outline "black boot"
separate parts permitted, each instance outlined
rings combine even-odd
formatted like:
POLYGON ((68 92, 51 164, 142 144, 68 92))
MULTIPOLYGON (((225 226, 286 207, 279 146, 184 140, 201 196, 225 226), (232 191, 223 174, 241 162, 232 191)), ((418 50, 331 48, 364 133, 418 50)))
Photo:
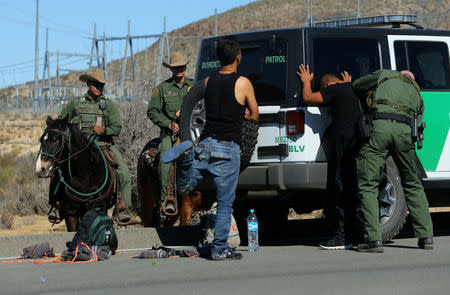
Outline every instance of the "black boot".
POLYGON ((419 238, 418 241, 418 247, 421 249, 429 250, 433 250, 433 237, 428 237, 430 238, 419 238))
POLYGON ((383 245, 381 241, 373 241, 371 242, 363 243, 358 245, 357 250, 359 252, 377 253, 381 253, 385 251, 384 250, 383 245))

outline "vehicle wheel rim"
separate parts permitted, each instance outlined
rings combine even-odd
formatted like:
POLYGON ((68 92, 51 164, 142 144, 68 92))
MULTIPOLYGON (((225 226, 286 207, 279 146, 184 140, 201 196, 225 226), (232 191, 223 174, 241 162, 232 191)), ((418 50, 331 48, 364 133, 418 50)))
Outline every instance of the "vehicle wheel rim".
POLYGON ((190 119, 190 136, 191 134, 192 141, 196 142, 200 136, 206 122, 206 114, 204 102, 204 98, 195 105, 191 114, 190 119))
POLYGON ((387 174, 383 172, 380 178, 379 193, 378 197, 379 207, 379 217, 380 225, 387 223, 391 218, 394 213, 396 205, 396 192, 393 183, 387 174))

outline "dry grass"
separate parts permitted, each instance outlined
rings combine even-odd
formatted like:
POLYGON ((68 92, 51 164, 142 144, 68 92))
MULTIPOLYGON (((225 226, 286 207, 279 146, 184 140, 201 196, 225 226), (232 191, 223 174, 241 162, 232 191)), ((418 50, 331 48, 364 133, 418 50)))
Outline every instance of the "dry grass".
POLYGON ((6 211, 2 213, 0 219, 0 228, 6 229, 10 229, 12 228, 14 224, 15 216, 13 212, 11 211, 6 211))
POLYGON ((37 151, 39 146, 39 139, 45 127, 45 118, 23 120, 23 119, 12 120, 5 116, 0 119, 0 155, 11 154, 15 156, 23 155, 30 151, 37 151))
POLYGON ((45 234, 59 232, 66 232, 66 227, 64 222, 57 225, 51 226, 47 219, 47 216, 33 215, 27 216, 18 216, 15 218, 15 222, 11 229, 0 228, 0 236, 15 236, 19 235, 40 234, 45 234))
POLYGON ((22 157, 17 157, 13 154, 8 154, 4 155, 0 155, 0 210, 7 211, 11 211, 17 215, 23 215, 38 214, 42 215, 47 213, 49 208, 47 202, 47 195, 49 180, 37 178, 34 174, 34 169, 35 155, 30 154, 22 157))

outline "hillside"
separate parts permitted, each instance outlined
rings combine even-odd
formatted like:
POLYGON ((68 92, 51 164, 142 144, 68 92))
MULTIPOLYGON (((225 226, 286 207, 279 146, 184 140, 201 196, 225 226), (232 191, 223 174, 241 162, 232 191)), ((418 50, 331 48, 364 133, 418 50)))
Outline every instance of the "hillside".
MULTIPOLYGON (((235 8, 218 15, 218 34, 226 34, 243 31, 249 31, 281 27, 304 26, 306 15, 306 0, 260 0, 247 5, 235 8)), ((417 14, 421 25, 427 28, 440 29, 450 29, 450 21, 449 14, 450 0, 360 0, 360 12, 362 17, 389 14, 417 14)), ((137 75, 137 81, 127 81, 127 87, 132 88, 133 94, 147 98, 153 88, 159 53, 159 41, 135 55, 137 75)), ((312 1, 311 12, 315 18, 334 16, 356 14, 356 0, 323 0, 321 1, 312 1)), ((179 51, 185 54, 190 63, 187 69, 187 75, 193 77, 200 39, 175 39, 170 39, 171 51, 179 51)), ((170 32, 168 36, 200 36, 205 37, 213 35, 214 27, 214 17, 211 16, 170 32)), ((113 84, 118 83, 121 68, 122 60, 114 60, 108 64, 109 77, 113 84)), ((62 85, 80 85, 78 78, 79 73, 73 73, 62 76, 62 85)), ((128 77, 131 72, 131 66, 129 61, 127 67, 128 77)), ((10 93, 14 87, 9 87, 10 93)))
MULTIPOLYGON (((244 31, 251 31, 271 28, 304 26, 306 19, 306 1, 292 0, 263 0, 232 9, 218 16, 218 34, 225 34, 244 31)), ((419 18, 419 23, 427 28, 440 29, 450 29, 450 21, 449 14, 450 0, 437 1, 405 0, 381 0, 376 2, 368 0, 360 0, 360 12, 362 17, 389 14, 417 14, 419 18)), ((311 9, 314 17, 322 17, 355 14, 356 0, 347 0, 335 1, 325 0, 323 1, 314 1, 311 9)), ((138 77, 154 78, 156 70, 156 65, 159 43, 157 43, 136 55, 138 77)), ((190 77, 194 75, 196 61, 200 40, 187 39, 173 39, 171 43, 171 51, 179 51, 184 53, 191 62, 187 72, 190 77)), ((184 36, 188 35, 205 36, 211 36, 214 32, 214 16, 198 21, 171 32, 169 36, 184 36)), ((118 80, 120 69, 121 61, 114 61, 109 64, 113 79, 118 80)), ((131 73, 131 67, 126 70, 131 73)))

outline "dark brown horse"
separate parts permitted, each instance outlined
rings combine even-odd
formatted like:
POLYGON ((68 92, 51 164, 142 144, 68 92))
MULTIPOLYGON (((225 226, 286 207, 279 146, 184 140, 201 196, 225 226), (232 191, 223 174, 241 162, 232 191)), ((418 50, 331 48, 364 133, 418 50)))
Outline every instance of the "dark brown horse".
POLYGON ((159 216, 160 215, 158 206, 160 206, 159 202, 160 198, 159 191, 160 187, 158 171, 159 156, 157 153, 159 143, 159 139, 157 138, 149 141, 143 149, 138 160, 137 175, 137 179, 138 193, 141 200, 142 220, 145 227, 164 226, 172 226, 180 217, 180 225, 189 225, 193 213, 198 210, 206 209, 205 205, 200 192, 196 191, 190 196, 178 196, 178 202, 180 208, 176 208, 178 213, 174 215, 167 215, 163 224, 160 223, 159 216), (147 150, 152 155, 151 158, 147 152, 147 150))
POLYGON ((94 138, 87 139, 81 132, 76 125, 69 124, 68 119, 53 119, 49 116, 46 121, 47 126, 40 139, 41 146, 36 163, 35 173, 39 177, 52 177, 51 193, 57 198, 54 205, 59 206, 60 215, 65 220, 68 231, 76 231, 79 220, 89 208, 100 207, 106 211, 115 204, 118 179, 115 171, 107 162, 94 138))

